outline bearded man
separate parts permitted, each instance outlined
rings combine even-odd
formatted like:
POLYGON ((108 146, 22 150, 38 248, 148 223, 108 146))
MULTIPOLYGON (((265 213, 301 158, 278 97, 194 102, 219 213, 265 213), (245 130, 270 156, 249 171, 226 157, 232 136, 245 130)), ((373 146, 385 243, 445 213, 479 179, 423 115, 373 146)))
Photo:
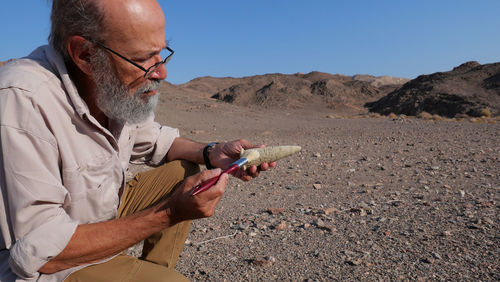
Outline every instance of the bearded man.
MULTIPOLYGON (((190 195, 194 186, 217 175, 238 157, 241 149, 257 147, 245 140, 222 143, 200 143, 179 137, 179 130, 155 123, 153 112, 158 100, 160 83, 166 78, 166 64, 175 52, 165 43, 165 19, 160 5, 154 0, 54 0, 51 14, 52 26, 49 45, 40 47, 27 57, 9 63, 0 70, 0 281, 169 281, 186 280, 174 268, 190 228, 190 220, 212 216, 227 184, 228 175, 224 173, 214 187, 195 196, 190 195), (126 183, 125 176, 129 162, 149 164, 158 168, 139 174, 126 183), (141 259, 125 255, 122 251, 144 240, 144 246, 141 259), (204 164, 210 169, 200 172, 198 164, 204 164)), ((264 163, 239 172, 234 175, 246 181, 276 164, 264 163)))

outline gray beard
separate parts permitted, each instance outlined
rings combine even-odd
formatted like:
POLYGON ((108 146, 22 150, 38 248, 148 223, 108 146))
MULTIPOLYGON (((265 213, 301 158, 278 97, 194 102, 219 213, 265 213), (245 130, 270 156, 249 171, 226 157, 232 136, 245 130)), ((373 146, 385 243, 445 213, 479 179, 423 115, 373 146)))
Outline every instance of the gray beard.
POLYGON ((98 49, 95 54, 91 56, 90 63, 92 69, 93 77, 96 86, 97 106, 108 118, 122 122, 137 123, 143 122, 153 114, 158 102, 159 93, 151 97, 141 98, 143 93, 160 89, 161 81, 153 80, 138 88, 131 97, 128 87, 126 86, 118 79, 104 50, 98 49))

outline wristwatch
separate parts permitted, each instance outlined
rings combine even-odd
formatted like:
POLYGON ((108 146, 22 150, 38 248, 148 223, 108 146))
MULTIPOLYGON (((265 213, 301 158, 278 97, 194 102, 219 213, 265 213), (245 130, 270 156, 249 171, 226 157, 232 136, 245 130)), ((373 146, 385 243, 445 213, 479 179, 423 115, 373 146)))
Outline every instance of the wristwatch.
POLYGON ((206 168, 208 169, 212 169, 217 168, 211 164, 209 158, 209 154, 210 152, 216 144, 219 144, 219 142, 212 142, 210 143, 204 147, 203 152, 203 156, 206 168))

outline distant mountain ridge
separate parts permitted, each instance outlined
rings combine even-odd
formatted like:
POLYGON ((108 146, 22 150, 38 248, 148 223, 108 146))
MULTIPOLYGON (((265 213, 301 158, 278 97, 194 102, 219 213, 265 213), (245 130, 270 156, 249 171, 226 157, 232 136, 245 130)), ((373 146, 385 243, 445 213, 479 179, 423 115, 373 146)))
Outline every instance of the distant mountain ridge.
MULTIPOLYGON (((412 80, 388 76, 376 76, 359 74, 351 76, 314 71, 309 73, 282 74, 278 73, 250 76, 238 78, 228 77, 219 78, 213 77, 202 77, 196 78, 184 84, 177 85, 165 82, 163 88, 164 92, 174 91, 178 94, 185 95, 192 95, 203 98, 211 98, 242 106, 257 106, 267 108, 301 108, 313 105, 319 105, 332 109, 347 107, 358 109, 365 108, 371 111, 387 115, 391 113, 415 116, 423 112, 449 117, 455 117, 461 115, 480 116, 486 113, 495 116, 500 115, 500 63, 482 64, 472 61, 460 65, 449 71, 420 76, 412 80)), ((0 66, 5 64, 10 61, 0 62, 0 66)))
POLYGON ((349 76, 337 74, 332 74, 314 71, 309 73, 283 74, 278 73, 235 78, 228 77, 224 78, 204 77, 196 78, 185 84, 177 85, 180 89, 206 93, 210 93, 209 97, 226 102, 243 106, 256 105, 263 107, 300 108, 307 104, 316 103, 324 104, 332 106, 349 104, 361 106, 364 102, 379 98, 397 88, 409 79, 396 78, 387 76, 379 77, 368 75, 349 76))

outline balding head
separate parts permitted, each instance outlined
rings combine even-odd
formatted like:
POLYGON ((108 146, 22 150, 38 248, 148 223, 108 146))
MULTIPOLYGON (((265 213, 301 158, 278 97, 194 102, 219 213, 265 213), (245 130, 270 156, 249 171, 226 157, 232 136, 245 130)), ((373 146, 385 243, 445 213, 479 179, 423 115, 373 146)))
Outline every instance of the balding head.
MULTIPOLYGON (((107 0, 101 2, 101 8, 105 16, 103 19, 103 26, 106 31, 106 43, 117 45, 124 45, 131 50, 142 48, 151 44, 156 45, 158 44, 150 41, 155 37, 160 37, 160 44, 164 43, 165 37, 164 33, 165 27, 165 18, 161 7, 156 0, 107 0)), ((158 38, 154 38, 156 41, 158 38)))
POLYGON ((113 40, 118 40, 124 42, 130 42, 138 40, 134 35, 146 33, 145 28, 153 28, 152 23, 156 23, 156 31, 160 25, 164 28, 164 16, 160 6, 156 0, 53 0, 51 19, 52 26, 49 40, 52 46, 61 54, 67 62, 71 59, 67 50, 67 44, 68 40, 71 36, 78 35, 87 38, 91 38, 98 41, 113 40))

